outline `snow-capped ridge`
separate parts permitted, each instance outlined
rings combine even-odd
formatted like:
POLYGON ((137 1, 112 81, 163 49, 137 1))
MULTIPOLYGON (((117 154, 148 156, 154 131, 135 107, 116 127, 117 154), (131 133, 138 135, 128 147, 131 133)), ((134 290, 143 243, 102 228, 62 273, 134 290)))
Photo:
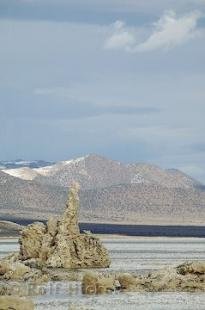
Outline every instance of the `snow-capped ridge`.
POLYGON ((2 169, 2 171, 15 177, 25 180, 34 180, 39 183, 50 184, 59 186, 68 187, 74 180, 79 183, 82 189, 88 189, 108 187, 114 185, 124 184, 141 186, 143 184, 146 186, 151 186, 155 185, 168 188, 191 188, 199 186, 201 184, 189 176, 178 170, 170 169, 163 169, 159 166, 145 163, 125 164, 118 161, 112 160, 96 154, 90 154, 88 155, 58 162, 54 164, 36 168, 24 167, 13 169, 2 169))
POLYGON ((60 170, 71 165, 75 165, 79 163, 84 161, 90 155, 87 155, 83 157, 79 157, 75 159, 72 159, 58 162, 55 164, 51 166, 47 166, 39 168, 33 169, 39 174, 45 176, 49 176, 54 174, 60 170))
POLYGON ((26 180, 33 180, 38 174, 35 170, 28 167, 21 167, 23 168, 9 169, 2 170, 3 172, 8 174, 14 177, 21 178, 19 179, 26 180))

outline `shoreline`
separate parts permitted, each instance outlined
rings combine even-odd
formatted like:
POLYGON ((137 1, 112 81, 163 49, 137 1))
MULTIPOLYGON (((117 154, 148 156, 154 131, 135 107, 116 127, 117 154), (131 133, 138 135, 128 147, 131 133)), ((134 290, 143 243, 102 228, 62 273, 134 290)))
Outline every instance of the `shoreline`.
MULTIPOLYGON (((108 225, 131 226, 150 226, 171 227, 205 227, 204 221, 203 220, 190 222, 191 221, 179 222, 173 221, 173 222, 162 220, 156 221, 156 219, 152 220, 146 219, 136 220, 135 222, 131 221, 106 221, 94 219, 95 220, 86 220, 80 221, 78 222, 82 225, 108 225)), ((38 217, 24 217, 26 218, 5 215, 5 216, 1 215, 0 218, 0 223, 3 222, 10 222, 19 225, 26 225, 30 224, 34 222, 45 222, 48 220, 49 216, 47 216, 43 219, 38 217)), ((54 214, 49 217, 54 216, 58 217, 60 215, 58 214, 54 214)))
MULTIPOLYGON (((151 237, 155 237, 190 238, 205 238, 205 226, 191 226, 163 225, 124 225, 104 223, 81 223, 79 224, 81 232, 86 231, 90 232, 95 235, 106 236, 122 236, 151 237)), ((33 223, 33 220, 28 220, 18 221, 19 226, 18 230, 15 226, 14 222, 4 222, 0 219, 0 238, 18 238, 21 227, 33 223)))
MULTIPOLYGON (((131 242, 141 241, 145 243, 150 242, 150 241, 159 243, 162 242, 167 242, 169 239, 172 243, 176 241, 180 243, 181 242, 188 242, 194 240, 198 240, 199 242, 205 240, 205 237, 178 237, 158 236, 132 236, 116 234, 94 234, 96 233, 92 234, 96 237, 98 237, 101 241, 106 242, 112 242, 112 240, 117 241, 117 240, 122 241, 124 240, 133 243, 131 242)), ((7 243, 18 243, 19 237, 20 236, 0 236, 0 243, 6 242, 7 243)))

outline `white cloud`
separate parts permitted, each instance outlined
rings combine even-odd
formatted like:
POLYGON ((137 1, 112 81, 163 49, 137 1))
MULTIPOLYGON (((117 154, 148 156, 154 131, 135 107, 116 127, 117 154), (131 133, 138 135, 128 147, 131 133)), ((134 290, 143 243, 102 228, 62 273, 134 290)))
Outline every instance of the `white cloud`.
POLYGON ((182 16, 178 18, 174 11, 168 11, 153 25, 154 27, 153 31, 149 37, 145 41, 141 43, 137 43, 137 38, 131 30, 126 27, 125 23, 118 21, 114 24, 114 28, 113 32, 110 37, 106 40, 105 44, 105 48, 110 49, 123 49, 129 52, 142 52, 155 50, 160 49, 168 49, 180 45, 189 40, 196 37, 200 32, 197 28, 197 20, 203 15, 199 12, 193 12, 189 14, 182 16))
POLYGON ((130 32, 126 30, 126 26, 124 22, 119 20, 113 24, 114 31, 113 35, 110 36, 105 43, 105 48, 110 49, 118 49, 125 48, 125 49, 135 45, 135 39, 134 35, 130 32))
POLYGON ((197 21, 201 15, 197 12, 192 13, 184 16, 178 19, 173 11, 170 11, 160 18, 159 20, 155 25, 155 30, 147 40, 136 47, 136 51, 146 51, 158 49, 163 48, 171 48, 181 44, 196 36, 198 34, 197 27, 197 21))

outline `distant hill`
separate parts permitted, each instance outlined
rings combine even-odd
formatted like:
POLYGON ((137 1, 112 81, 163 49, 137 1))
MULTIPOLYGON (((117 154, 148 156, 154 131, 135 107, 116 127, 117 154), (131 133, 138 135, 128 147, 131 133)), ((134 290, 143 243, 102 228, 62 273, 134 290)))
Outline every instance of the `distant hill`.
POLYGON ((10 236, 14 237, 14 236, 18 237, 19 235, 20 229, 21 231, 22 226, 11 222, 4 221, 0 221, 0 237, 10 237, 10 236))
POLYGON ((0 218, 9 220, 9 216, 25 218, 45 219, 51 214, 57 214, 61 212, 64 207, 67 195, 67 188, 74 181, 79 182, 81 186, 80 199, 81 206, 80 211, 80 217, 81 221, 99 222, 113 222, 147 224, 203 224, 205 219, 205 189, 204 185, 178 170, 170 169, 162 169, 154 165, 146 164, 125 164, 96 155, 90 155, 76 159, 59 162, 55 164, 39 168, 33 168, 25 167, 17 169, 5 169, 0 172, 0 218))
POLYGON ((205 190, 202 188, 185 188, 181 187, 177 188, 170 187, 164 187, 160 185, 136 184, 129 185, 123 185, 113 186, 101 189, 81 191, 81 198, 83 214, 83 218, 90 222, 94 218, 99 222, 115 222, 143 224, 159 224, 163 225, 174 224, 204 224, 205 218, 205 190))
POLYGON ((9 175, 1 171, 0 172, 0 219, 9 219, 10 217, 33 218, 37 218, 41 219, 48 216, 49 213, 58 213, 64 206, 67 194, 67 189, 60 187, 56 187, 40 184, 34 182, 22 180, 18 178, 9 175))

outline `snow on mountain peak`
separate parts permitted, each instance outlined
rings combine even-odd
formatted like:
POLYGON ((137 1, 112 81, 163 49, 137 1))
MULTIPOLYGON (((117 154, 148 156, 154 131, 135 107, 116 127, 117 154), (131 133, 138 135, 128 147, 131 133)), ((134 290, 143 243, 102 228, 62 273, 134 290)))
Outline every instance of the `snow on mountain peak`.
POLYGON ((89 155, 85 155, 87 156, 76 158, 77 159, 73 159, 66 161, 61 162, 61 163, 65 163, 67 165, 72 164, 76 164, 83 161, 88 157, 89 157, 89 155))
POLYGON ((12 176, 19 178, 23 180, 32 180, 38 175, 37 172, 33 171, 35 170, 27 167, 23 167, 21 168, 12 169, 8 169, 2 170, 2 171, 12 176))

